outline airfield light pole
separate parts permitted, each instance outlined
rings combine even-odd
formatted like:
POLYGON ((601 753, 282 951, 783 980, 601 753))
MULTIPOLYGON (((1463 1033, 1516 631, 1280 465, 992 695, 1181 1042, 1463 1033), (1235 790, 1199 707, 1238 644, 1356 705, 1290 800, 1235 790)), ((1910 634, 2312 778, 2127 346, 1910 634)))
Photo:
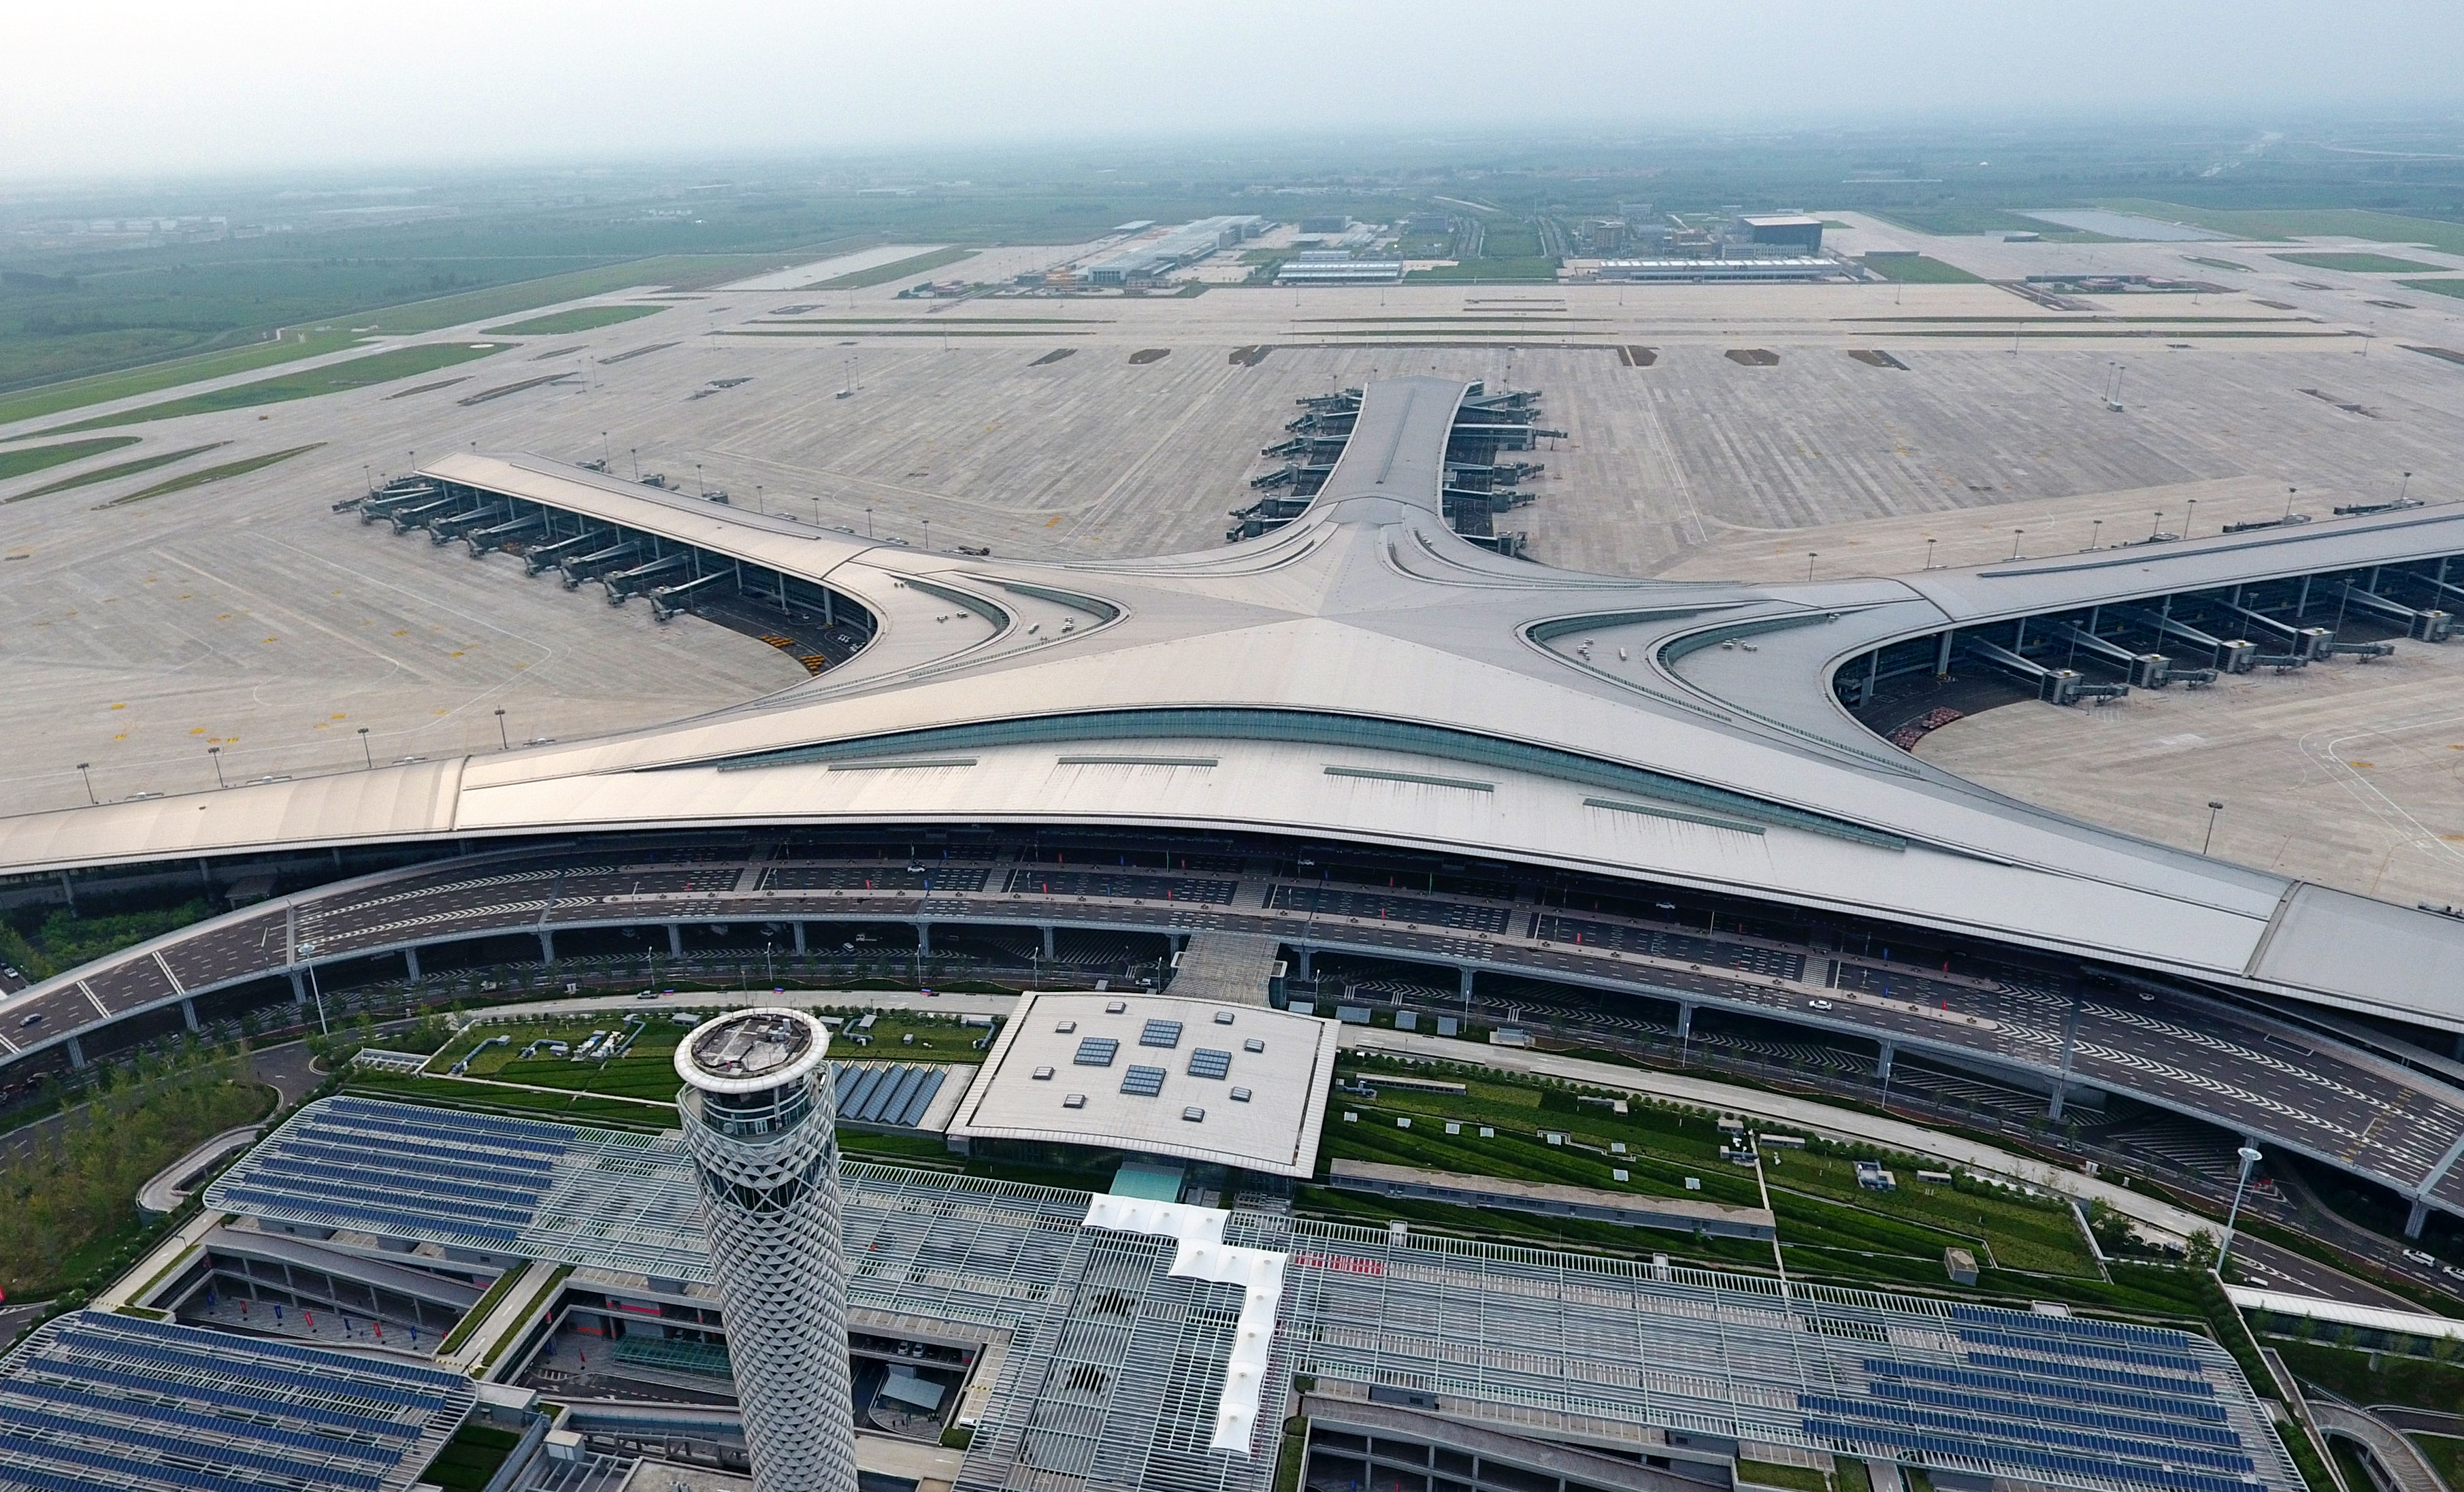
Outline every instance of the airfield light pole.
POLYGON ((638 454, 638 448, 627 448, 631 457, 633 479, 638 483, 640 476, 638 454))
POLYGON ((2291 518, 2295 497, 2298 493, 2298 487, 2288 486, 2288 496, 2284 516, 2287 519, 2291 518))
POLYGON ((2191 536, 2195 514, 2196 499, 2189 499, 2186 513, 2184 538, 2188 538, 2191 536))
POLYGON ((875 536, 874 531, 873 507, 868 506, 865 510, 867 520, 867 537, 869 541, 874 540, 875 536))
POLYGON ((603 430, 603 467, 612 464, 612 449, 608 431, 603 430))
MULTIPOLYGON (((330 1036, 330 1029, 321 998, 321 987, 314 962, 307 962, 305 968, 312 995, 318 1014, 320 1036, 330 1036)), ((304 961, 306 955, 314 952, 316 945, 312 942, 299 945, 298 954, 304 961)))
POLYGON ((697 495, 706 499, 709 494, 705 479, 703 475, 703 468, 701 463, 697 462, 693 466, 696 473, 696 480, 697 495))
POLYGON ((2014 538, 2011 560, 2015 560, 2020 558, 2021 543, 2024 533, 2023 529, 2014 528, 2013 533, 2014 538))
POLYGON ((506 709, 497 708, 493 711, 500 731, 500 749, 510 750, 509 735, 505 722, 506 709))
POLYGON ((216 777, 218 788, 228 787, 218 759, 223 749, 219 746, 209 746, 207 750, 216 777))
POLYGON ((2162 510, 2155 510, 2149 538, 2150 541, 2155 540, 2161 531, 2162 510))
POLYGON ((90 805, 99 804, 99 801, 93 789, 88 762, 80 762, 76 765, 80 774, 89 796, 90 805))
POLYGON ((370 728, 363 726, 356 729, 363 745, 366 770, 373 770, 372 747, 369 740, 370 728))
POLYGON ((1815 561, 1819 556, 1816 552, 1808 552, 1808 580, 1810 583, 1815 578, 1815 561))
POLYGON ((2089 549, 2093 551, 2100 547, 2101 519, 2093 519, 2092 524, 2091 543, 2089 549))
POLYGON ((1934 555, 1937 539, 1929 537, 1925 539, 1926 548, 1925 553, 1925 567, 1927 571, 1934 567, 1934 555))
POLYGON ((2207 855, 2211 845, 2213 831, 2218 816, 2225 805, 2222 801, 2211 800, 2207 804, 2210 814, 2202 845, 2202 856, 2207 855))
POLYGON ((2412 473, 2408 470, 2402 473, 2403 478, 2398 498, 2399 503, 2404 502, 2409 494, 2409 479, 2412 473))
POLYGON ((2235 1192, 2219 1248, 2215 1268, 2221 1280, 2233 1241, 2239 1205, 2255 1165, 2262 1158, 2261 1152, 2245 1144, 2235 1152, 2240 1164, 2235 1192))

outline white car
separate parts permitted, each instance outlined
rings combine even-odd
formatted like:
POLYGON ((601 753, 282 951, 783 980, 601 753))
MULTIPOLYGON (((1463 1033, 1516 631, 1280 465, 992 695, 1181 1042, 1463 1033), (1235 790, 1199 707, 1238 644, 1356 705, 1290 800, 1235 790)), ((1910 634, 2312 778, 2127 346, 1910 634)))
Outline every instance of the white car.
POLYGON ((1809 1000, 1809 1008, 1816 1010, 1829 1010, 1833 1008, 1833 1002, 1824 998, 1814 998, 1809 1000))
POLYGON ((2424 1266, 2435 1266, 2438 1262, 2433 1256, 2416 1249, 2405 1249, 2402 1256, 2407 1260, 2424 1266))

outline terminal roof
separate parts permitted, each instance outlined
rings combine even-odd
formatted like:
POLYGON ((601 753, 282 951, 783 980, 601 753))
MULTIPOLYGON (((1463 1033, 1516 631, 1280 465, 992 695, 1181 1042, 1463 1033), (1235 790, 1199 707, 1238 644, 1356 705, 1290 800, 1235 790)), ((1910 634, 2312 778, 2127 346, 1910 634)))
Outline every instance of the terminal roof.
POLYGON ((1983 790, 1897 750, 1847 714, 1830 689, 1833 670, 1881 646, 2005 617, 2252 578, 2464 554, 2464 509, 2427 510, 2101 554, 1807 585, 1666 582, 1566 573, 1501 558, 1454 535, 1441 511, 1445 450, 1466 385, 1431 377, 1371 384, 1341 458, 1309 512, 1265 538, 1201 553, 1135 560, 1036 563, 902 551, 661 494, 531 458, 447 457, 428 474, 624 524, 799 575, 863 600, 881 625, 852 663, 745 707, 597 741, 0 820, 0 873, 315 845, 740 824, 1029 823, 1292 832, 1640 878, 1910 922, 2464 1030, 2464 921, 2302 890, 2293 881, 2087 824, 1983 790), (2343 952, 2387 928, 2393 955, 2356 962, 2343 952), (1125 768, 1111 751, 1194 762, 1172 770, 1125 768))

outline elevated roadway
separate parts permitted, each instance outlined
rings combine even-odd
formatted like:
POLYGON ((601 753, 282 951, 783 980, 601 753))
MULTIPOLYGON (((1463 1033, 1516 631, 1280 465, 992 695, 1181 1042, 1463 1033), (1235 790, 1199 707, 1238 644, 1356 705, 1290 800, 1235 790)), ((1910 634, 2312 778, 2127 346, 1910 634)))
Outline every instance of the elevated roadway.
POLYGON ((1635 915, 1541 906, 1529 887, 1496 896, 1335 886, 1275 874, 1273 860, 1190 848, 1188 869, 1062 866, 1026 858, 1023 844, 983 845, 952 861, 783 854, 767 845, 715 841, 654 845, 636 844, 479 856, 363 878, 231 913, 126 952, 12 1001, 11 1045, 25 1053, 66 1046, 80 1033, 252 981, 288 978, 304 997, 312 970, 390 957, 417 975, 420 955, 496 937, 500 959, 556 960, 558 940, 615 928, 647 932, 649 948, 684 957, 687 929, 729 928, 740 948, 771 943, 782 954, 836 942, 839 930, 900 924, 929 952, 935 929, 1091 930, 1180 938, 1202 930, 1272 939, 1305 960, 1330 953, 1399 959, 1453 970, 1465 994, 1482 975, 1520 976, 1675 1006, 1682 1025, 1702 1008, 1760 1017, 1875 1043, 1881 1063, 1918 1053, 2054 1095, 2083 1087, 2117 1093, 2370 1178, 2429 1208, 2464 1216, 2464 1086, 2347 1040, 2180 989, 2151 998, 2035 970, 1944 973, 1865 954, 1635 915))

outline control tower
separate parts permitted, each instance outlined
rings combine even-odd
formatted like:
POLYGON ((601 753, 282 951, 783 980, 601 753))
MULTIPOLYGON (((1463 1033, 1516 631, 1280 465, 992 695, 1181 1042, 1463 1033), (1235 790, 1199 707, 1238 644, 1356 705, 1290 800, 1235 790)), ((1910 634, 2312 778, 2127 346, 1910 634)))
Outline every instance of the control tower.
POLYGON ((857 1492, 834 1101, 825 1025, 804 1011, 758 1007, 718 1017, 692 1030, 675 1053, 684 1142, 695 1164, 754 1480, 760 1492, 857 1492))

